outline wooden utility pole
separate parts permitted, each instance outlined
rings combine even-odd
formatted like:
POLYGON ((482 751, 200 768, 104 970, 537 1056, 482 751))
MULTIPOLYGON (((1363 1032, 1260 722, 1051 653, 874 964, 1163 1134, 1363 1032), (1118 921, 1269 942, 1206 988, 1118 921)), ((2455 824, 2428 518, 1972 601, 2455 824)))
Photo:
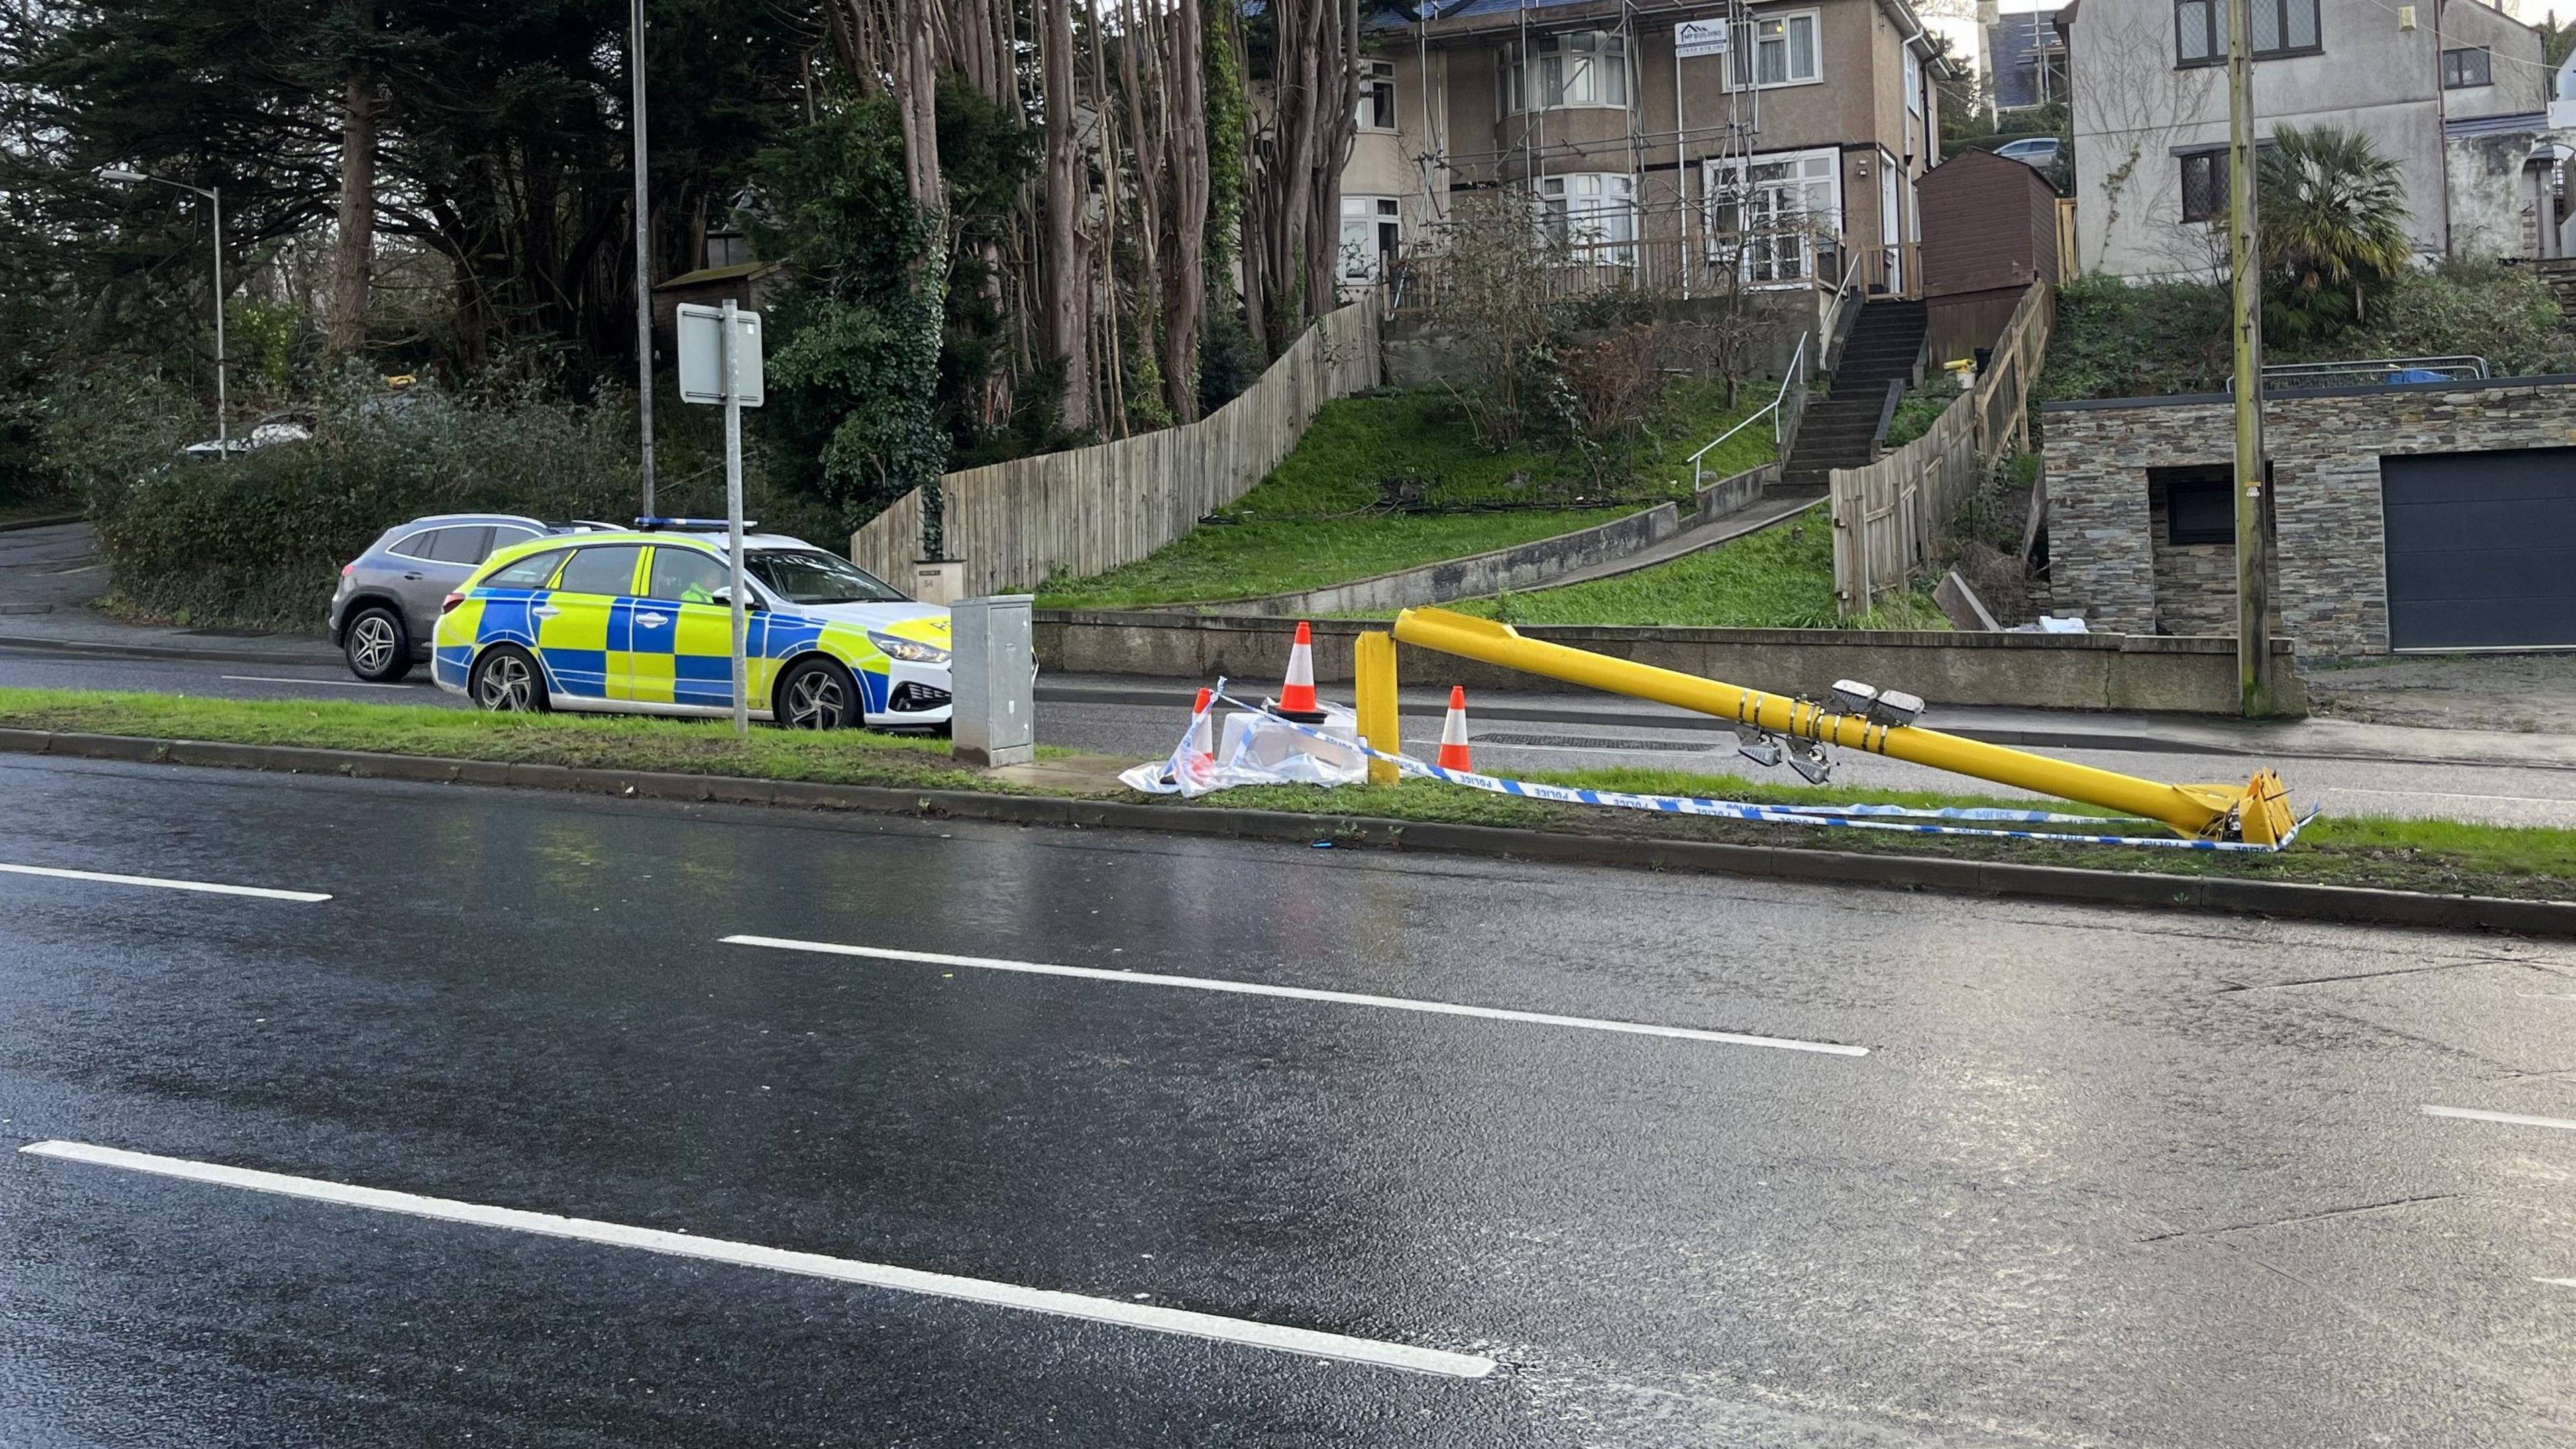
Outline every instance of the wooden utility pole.
POLYGON ((2238 613, 2237 630, 2241 713, 2250 719, 2275 712, 2269 629, 2270 611, 2262 411, 2260 255, 2256 235, 2256 167, 2251 50, 2252 0, 2228 0, 2228 71, 2230 131, 2228 167, 2235 421, 2234 463, 2238 613))

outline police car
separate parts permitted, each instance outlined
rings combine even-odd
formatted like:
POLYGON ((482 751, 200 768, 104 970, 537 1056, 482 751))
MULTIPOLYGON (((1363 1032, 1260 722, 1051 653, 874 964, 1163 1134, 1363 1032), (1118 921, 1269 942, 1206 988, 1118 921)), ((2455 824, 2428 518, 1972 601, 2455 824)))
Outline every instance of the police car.
MULTIPOLYGON (((538 539, 498 551, 444 601, 434 634, 432 665, 435 683, 491 710, 573 710, 703 717, 728 716, 732 710, 730 568, 723 522, 639 518, 637 529, 538 539)), ((746 532, 748 697, 751 714, 796 727, 940 728, 950 722, 950 615, 945 608, 917 603, 848 561, 793 537, 746 532)))

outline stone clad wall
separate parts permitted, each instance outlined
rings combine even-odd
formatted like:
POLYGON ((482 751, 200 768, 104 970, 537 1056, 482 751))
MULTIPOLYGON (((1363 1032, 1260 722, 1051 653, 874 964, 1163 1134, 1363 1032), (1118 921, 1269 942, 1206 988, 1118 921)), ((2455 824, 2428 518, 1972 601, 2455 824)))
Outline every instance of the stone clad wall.
MULTIPOLYGON (((2276 627, 2309 654, 2384 654, 2389 648, 2380 459, 2385 456, 2576 446, 2576 378, 2502 379, 2482 384, 2436 383, 2276 394, 2265 403, 2266 448, 2274 468, 2276 627)), ((2052 609, 2082 615, 2095 630, 2133 634, 2233 632, 2233 550, 2224 547, 2166 548, 2160 511, 2150 506, 2149 468, 2228 464, 2232 452, 2233 404, 2222 395, 2046 405, 2044 459, 2047 486, 2052 609)))

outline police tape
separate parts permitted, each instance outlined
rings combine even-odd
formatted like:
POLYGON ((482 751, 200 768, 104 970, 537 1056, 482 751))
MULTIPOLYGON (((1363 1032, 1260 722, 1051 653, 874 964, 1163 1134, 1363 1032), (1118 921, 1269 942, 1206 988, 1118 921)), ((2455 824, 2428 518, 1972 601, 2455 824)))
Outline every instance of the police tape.
MULTIPOLYGON (((2155 824, 2145 817, 2089 815, 1979 807, 1922 808, 1871 804, 1793 806, 1570 787, 1455 770, 1373 748, 1364 741, 1342 738, 1272 713, 1227 694, 1221 677, 1211 692, 1210 709, 1220 702, 1266 717, 1269 723, 1394 766, 1400 773, 1505 796, 1666 814, 1756 822, 1889 831, 1900 833, 2164 848, 2231 853, 2275 853, 2288 847, 2318 813, 2314 810, 2297 820, 2278 842, 2269 844, 2166 836, 2132 836, 2053 830, 2013 830, 1947 823, 1955 821, 2094 826, 2155 824)), ((1187 731, 1172 758, 1176 770, 1188 745, 1191 731, 1187 731)))

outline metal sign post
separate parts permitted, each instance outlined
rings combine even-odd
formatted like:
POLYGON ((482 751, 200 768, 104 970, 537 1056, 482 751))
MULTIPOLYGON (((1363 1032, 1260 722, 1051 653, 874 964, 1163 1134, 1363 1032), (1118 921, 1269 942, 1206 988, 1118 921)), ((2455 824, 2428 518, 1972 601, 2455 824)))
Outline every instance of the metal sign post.
POLYGON ((680 386, 683 402, 723 405, 729 548, 733 717, 737 735, 747 737, 749 721, 747 662, 748 594, 744 570, 745 538, 741 442, 741 409, 761 405, 766 395, 759 313, 742 311, 731 298, 719 307, 685 305, 678 308, 680 386))

